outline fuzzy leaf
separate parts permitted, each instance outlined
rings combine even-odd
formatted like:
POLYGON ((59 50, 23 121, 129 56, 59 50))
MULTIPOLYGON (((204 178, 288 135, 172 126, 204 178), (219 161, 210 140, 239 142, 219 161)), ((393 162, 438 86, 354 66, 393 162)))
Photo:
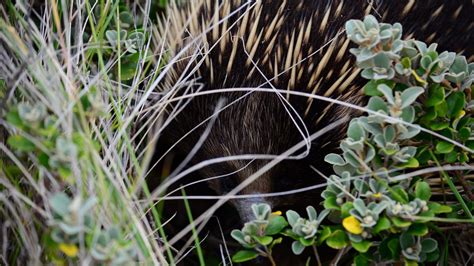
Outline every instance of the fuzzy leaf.
POLYGON ((405 248, 412 247, 415 243, 415 238, 411 235, 407 233, 402 233, 400 236, 400 244, 402 248, 403 249, 407 249, 405 248))
POLYGON ((268 235, 273 235, 277 234, 283 230, 288 224, 284 217, 280 216, 275 216, 270 219, 265 229, 265 234, 268 235))
POLYGON ((56 194, 50 198, 49 202, 54 212, 61 216, 64 216, 69 213, 69 205, 71 204, 71 200, 66 194, 61 192, 56 194))
POLYGON ((404 204, 408 203, 408 195, 406 191, 402 188, 398 186, 398 187, 393 188, 390 192, 392 196, 395 200, 404 204))
POLYGON ((393 93, 391 88, 384 84, 382 84, 377 87, 377 88, 384 96, 385 98, 388 102, 389 103, 393 105, 395 103, 393 93))
POLYGON ((348 242, 348 240, 346 234, 341 230, 335 230, 326 240, 326 242, 328 246, 334 249, 341 249, 347 246, 348 242))
POLYGON ((398 227, 403 228, 408 227, 412 224, 410 223, 412 222, 404 220, 398 217, 392 217, 392 219, 391 219, 393 224, 398 227))
POLYGON ((409 228, 407 232, 410 234, 417 236, 423 236, 427 234, 428 232, 428 228, 426 224, 420 223, 413 223, 409 228))
POLYGON ((8 136, 7 142, 9 146, 18 151, 26 152, 30 152, 35 150, 36 147, 34 143, 29 140, 25 137, 20 135, 13 135, 9 137, 8 136))
POLYGON ((445 154, 450 153, 454 148, 454 144, 453 144, 449 142, 443 141, 439 141, 436 146, 436 150, 438 153, 445 154))
POLYGON ((462 92, 454 92, 446 99, 448 112, 448 117, 453 118, 457 117, 459 114, 463 109, 465 104, 465 94, 462 92))
POLYGON ((292 244, 291 249, 292 247, 292 251, 295 255, 299 255, 304 251, 305 247, 305 246, 298 241, 294 241, 292 244))
POLYGON ((425 239, 421 242, 422 247, 422 251, 426 253, 429 253, 435 251, 437 249, 438 245, 436 240, 429 238, 425 239))
POLYGON ((326 155, 324 159, 327 162, 333 165, 337 165, 342 166, 346 164, 346 163, 343 158, 338 154, 332 153, 327 155, 326 155))
POLYGON ((403 109, 403 108, 407 107, 413 103, 417 98, 420 95, 424 92, 424 89, 421 87, 410 87, 402 92, 401 96, 402 104, 401 108, 403 109))
POLYGON ((380 218, 379 219, 373 230, 374 233, 378 233, 385 230, 389 229, 391 227, 391 223, 389 219, 386 217, 384 216, 380 218))
POLYGON ((260 244, 264 246, 270 245, 273 240, 274 239, 270 236, 253 236, 254 239, 260 244))
POLYGON ((428 107, 432 107, 437 105, 443 101, 445 97, 445 91, 443 87, 439 85, 432 85, 428 90, 428 96, 425 102, 425 106, 428 107))
POLYGON ((356 250, 361 253, 366 253, 368 251, 372 244, 372 242, 365 240, 364 240, 360 242, 351 242, 352 247, 356 250))
MULTIPOLYGON (((340 208, 336 201, 336 196, 330 196, 324 200, 324 208, 326 209, 330 209, 339 210, 340 208)), ((288 221, 290 222, 290 226, 291 224, 290 220, 288 217, 288 221)), ((287 214, 288 216, 288 211, 287 214)))
POLYGON ((430 199, 431 195, 431 190, 430 186, 427 182, 421 181, 416 183, 415 192, 416 197, 422 200, 428 201, 430 199))
MULTIPOLYGON (((293 227, 296 222, 300 216, 298 213, 292 210, 288 210, 286 213, 287 219, 289 224, 293 227)), ((330 198, 335 198, 335 196, 331 196, 333 197, 327 197, 330 198)))
POLYGON ((355 140, 365 139, 366 134, 363 128, 358 122, 357 120, 353 120, 350 124, 348 129, 347 132, 347 136, 352 139, 355 140))
POLYGON ((236 263, 239 263, 248 261, 254 259, 258 257, 258 255, 255 251, 251 250, 242 250, 233 255, 232 257, 232 261, 236 263))

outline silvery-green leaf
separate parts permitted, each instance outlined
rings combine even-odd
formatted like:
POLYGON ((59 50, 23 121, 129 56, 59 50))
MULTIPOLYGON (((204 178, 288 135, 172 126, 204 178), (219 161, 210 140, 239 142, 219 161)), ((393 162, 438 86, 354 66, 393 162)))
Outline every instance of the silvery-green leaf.
POLYGON ((239 230, 235 229, 233 230, 232 230, 231 234, 232 238, 233 238, 240 243, 242 242, 245 243, 244 237, 245 235, 239 230))
POLYGON ((343 151, 344 150, 347 151, 351 151, 353 150, 359 152, 363 150, 364 148, 364 139, 356 140, 351 139, 353 138, 345 138, 341 143, 341 148, 344 147, 343 151))
POLYGON ((133 18, 129 11, 123 11, 121 13, 120 11, 119 18, 120 18, 121 26, 128 28, 129 27, 133 24, 133 18))
MULTIPOLYGON (((384 84, 380 84, 377 88, 384 96, 387 101, 391 104, 395 104, 393 93, 391 88, 384 84)), ((374 98, 373 96, 372 98, 374 98)))
POLYGON ((374 137, 374 142, 376 143, 378 147, 383 148, 386 146, 386 142, 384 137, 383 134, 379 134, 374 137))
POLYGON ((396 133, 395 128, 391 125, 387 125, 384 129, 383 131, 385 142, 391 142, 395 139, 396 135, 396 133))
POLYGON ((378 31, 379 29, 379 24, 377 20, 374 16, 370 15, 368 15, 363 19, 364 25, 366 30, 375 29, 378 31))
POLYGON ((84 215, 96 204, 97 200, 95 197, 90 197, 83 203, 79 210, 80 215, 84 215))
POLYGON ((363 128, 358 122, 356 119, 352 120, 348 128, 347 133, 348 137, 353 139, 354 140, 358 140, 365 139, 366 137, 366 133, 363 128))
POLYGON ((326 209, 324 209, 319 215, 317 219, 319 225, 320 223, 321 225, 321 223, 327 216, 330 212, 330 210, 326 209))
POLYGON ((409 155, 407 156, 413 157, 416 153, 417 148, 413 146, 407 146, 405 147, 404 147, 399 151, 404 152, 402 153, 409 155))
POLYGON ((377 54, 373 53, 370 49, 359 49, 357 55, 357 63, 360 68, 370 68, 375 66, 374 59, 376 58, 377 54))
POLYGON ((51 197, 49 201, 52 208, 54 212, 61 216, 64 216, 69 213, 69 206, 71 202, 71 200, 65 193, 61 192, 57 193, 51 197))
POLYGON ((360 125, 367 131, 372 134, 375 135, 381 133, 382 133, 382 126, 381 128, 380 124, 370 123, 368 122, 368 118, 366 117, 360 117, 359 120, 360 125))
POLYGON ((401 133, 397 138, 401 140, 410 139, 414 137, 420 133, 420 129, 416 127, 409 127, 406 132, 401 133))
POLYGON ((93 258, 99 261, 103 261, 107 259, 108 259, 107 254, 104 253, 94 248, 93 247, 90 251, 93 258))
POLYGON ((51 237, 54 241, 58 243, 62 243, 65 242, 64 235, 59 228, 54 228, 51 232, 51 237))
MULTIPOLYGON (((113 44, 112 43, 116 43, 118 34, 117 35, 117 31, 113 30, 107 30, 105 34, 106 34, 106 37, 109 42, 109 43, 113 44)), ((111 45, 113 46, 115 45, 111 45)))
POLYGON ((361 199, 355 199, 353 203, 354 208, 360 216, 365 216, 367 209, 363 200, 361 199))
POLYGON ((108 230, 108 234, 111 239, 115 240, 119 240, 120 238, 120 231, 118 227, 116 226, 111 226, 108 230))
POLYGON ((426 43, 420 41, 416 41, 415 39, 414 43, 415 45, 422 55, 424 55, 427 51, 428 50, 427 47, 426 43))
POLYGON ((443 73, 442 74, 436 75, 430 75, 431 80, 436 83, 440 83, 445 79, 445 75, 447 74, 443 73))
POLYGON ((324 159, 327 162, 334 165, 341 165, 341 166, 346 164, 346 163, 343 158, 338 154, 332 153, 327 155, 326 155, 324 159))
POLYGON ((342 175, 342 173, 347 172, 351 173, 352 174, 356 172, 356 168, 355 168, 348 163, 342 166, 334 165, 333 168, 334 172, 339 175, 342 175))
POLYGON ((286 214, 288 222, 292 228, 296 223, 297 221, 300 217, 300 215, 296 212, 292 210, 290 210, 286 212, 286 214))
POLYGON ((71 225, 64 223, 59 223, 59 227, 60 227, 62 231, 68 235, 74 235, 79 233, 80 231, 81 233, 82 227, 79 225, 71 225))
POLYGON ((373 58, 374 62, 374 66, 382 69, 386 69, 390 68, 391 64, 391 61, 389 57, 384 53, 379 53, 373 58))
POLYGON ((454 61, 450 69, 450 72, 453 73, 468 73, 469 71, 468 64, 465 56, 458 56, 460 55, 456 56, 454 61))
POLYGON ((404 46, 403 45, 403 41, 399 40, 397 40, 393 42, 391 52, 396 54, 399 55, 402 50, 404 46))
POLYGON ((375 150, 372 145, 368 145, 367 148, 366 156, 364 161, 366 162, 364 163, 369 163, 375 156, 375 150))
POLYGON ((400 117, 402 120, 408 123, 413 123, 415 118, 415 108, 412 106, 408 106, 402 110, 402 113, 400 117))
POLYGON ((310 220, 317 220, 317 213, 314 207, 310 206, 309 205, 306 209, 309 219, 310 220))
MULTIPOLYGON (((375 96, 370 98, 368 103, 367 108, 372 111, 377 111, 381 110, 385 112, 386 113, 388 113, 388 109, 387 104, 382 98, 378 96, 375 96)), ((393 100, 393 97, 392 98, 393 100)))
POLYGON ((252 206, 251 206, 254 216, 259 220, 265 220, 269 217, 271 210, 270 206, 268 204, 262 203, 258 203, 260 204, 252 204, 252 206))
POLYGON ((437 241, 431 238, 426 238, 428 239, 424 239, 421 243, 422 249, 423 252, 428 253, 432 252, 436 250, 438 246, 437 243, 437 241))
POLYGON ((404 68, 402 64, 398 63, 395 66, 395 70, 399 75, 403 75, 407 76, 412 73, 411 72, 410 69, 408 69, 404 68))
POLYGON ((402 105, 401 107, 402 109, 407 107, 413 103, 417 98, 420 95, 424 92, 424 89, 421 87, 411 87, 409 88, 404 90, 401 95, 402 105))
POLYGON ((335 194, 334 192, 327 189, 323 191, 321 195, 322 197, 322 198, 326 199, 332 196, 336 196, 336 192, 335 194))
POLYGON ((395 70, 391 68, 385 69, 387 68, 382 68, 374 67, 373 69, 372 67, 373 73, 373 78, 374 80, 387 79, 393 79, 395 75, 395 70))
POLYGON ((364 69, 361 73, 361 76, 366 79, 370 79, 369 80, 374 78, 375 74, 373 70, 369 68, 368 69, 364 69))
POLYGON ((374 205, 375 207, 372 209, 373 213, 377 215, 377 216, 381 214, 380 213, 388 207, 388 205, 387 201, 382 201, 374 205))
POLYGON ((354 179, 354 186, 357 191, 359 191, 360 194, 365 194, 368 190, 369 188, 367 184, 364 180, 360 179, 356 179, 355 181, 354 179))
POLYGON ((131 33, 128 38, 130 41, 131 39, 137 48, 138 48, 143 46, 145 41, 145 36, 142 32, 136 31, 132 33, 131 33))
POLYGON ((295 255, 299 255, 304 251, 305 247, 306 246, 304 246, 298 241, 294 241, 292 244, 292 250, 295 255))

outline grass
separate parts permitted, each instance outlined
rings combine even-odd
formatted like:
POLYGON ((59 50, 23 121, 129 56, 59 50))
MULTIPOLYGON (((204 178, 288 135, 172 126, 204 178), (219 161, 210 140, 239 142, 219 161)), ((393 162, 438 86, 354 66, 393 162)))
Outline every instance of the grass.
MULTIPOLYGON (((73 1, 75 6, 66 6, 64 1, 47 1, 45 13, 40 14, 19 2, 8 0, 5 6, 0 7, 0 93, 0 171, 0 264, 41 264, 47 262, 70 264, 93 261, 106 263, 134 261, 144 265, 172 265, 181 260, 188 250, 176 250, 173 244, 186 238, 194 245, 200 264, 205 265, 204 256, 198 234, 216 210, 261 175, 283 160, 287 159, 310 142, 338 124, 334 124, 313 134, 281 155, 245 155, 208 160, 175 174, 154 191, 150 191, 145 181, 160 133, 178 111, 174 110, 166 120, 161 120, 170 104, 206 94, 227 92, 222 90, 191 93, 178 97, 172 94, 163 95, 158 92, 160 87, 168 85, 171 92, 182 84, 163 84, 164 78, 178 58, 168 58, 165 44, 152 20, 157 9, 164 7, 167 1, 160 0, 155 7, 153 1, 133 1, 129 7, 121 1, 73 1), (198 217, 193 217, 188 202, 192 196, 172 197, 165 196, 169 184, 205 166, 224 161, 269 158, 269 163, 226 195, 214 197, 218 202, 198 217), (173 221, 163 221, 162 210, 167 204, 156 207, 156 200, 184 199, 190 224, 176 235, 168 236, 162 225, 173 221), (125 10, 135 10, 135 20, 128 29, 128 35, 138 29, 145 37, 134 53, 126 51, 126 36, 120 36, 121 20, 116 20, 125 10), (51 207, 51 199, 60 192, 66 192, 72 203, 65 207, 64 213, 51 207), (116 45, 112 46, 106 35, 111 30, 118 32, 116 45), (89 199, 95 199, 95 205, 86 211, 82 211, 89 199), (67 252, 60 248, 65 245, 76 247, 67 252)), ((365 111, 365 108, 320 96, 283 90, 279 92, 328 101, 365 111)), ((466 212, 471 213, 450 178, 445 178, 466 212)), ((275 89, 255 88, 239 88, 228 92, 244 91, 248 92, 261 91, 274 93, 275 89)), ((224 262, 229 260, 227 248, 221 251, 224 262)), ((444 222, 459 222, 455 219, 445 219, 444 222)))

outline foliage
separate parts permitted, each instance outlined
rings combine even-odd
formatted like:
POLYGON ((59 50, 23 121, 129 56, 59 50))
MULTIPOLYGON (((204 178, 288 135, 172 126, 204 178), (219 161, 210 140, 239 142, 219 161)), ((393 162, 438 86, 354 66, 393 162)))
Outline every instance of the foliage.
MULTIPOLYGON (((148 9, 140 9, 138 1, 46 1, 48 11, 40 19, 36 14, 44 14, 22 2, 8 0, 0 8, 2 15, 0 19, 0 61, 8 63, 8 67, 0 69, 0 217, 2 226, 1 255, 2 264, 39 265, 51 263, 61 265, 83 264, 100 265, 173 264, 173 255, 168 244, 162 245, 166 238, 162 229, 160 217, 152 202, 146 197, 150 195, 146 183, 141 182, 147 173, 146 166, 154 148, 138 148, 137 133, 147 128, 134 127, 131 121, 136 122, 146 100, 142 93, 154 92, 156 84, 151 86, 159 73, 161 56, 150 57, 156 50, 151 32, 156 30, 149 20, 148 9), (138 197, 148 199, 139 205, 138 197), (143 99, 141 104, 135 99, 143 99), (150 224, 157 225, 152 230, 150 224)), ((154 5, 164 6, 167 1, 155 1, 154 5)))
MULTIPOLYGON (((397 23, 393 25, 378 22, 374 17, 369 15, 363 21, 351 20, 346 23, 346 36, 359 47, 350 50, 356 57, 356 64, 362 69, 361 76, 369 80, 363 91, 368 96, 367 115, 351 119, 347 132, 347 138, 340 143, 341 154, 328 154, 324 160, 333 166, 334 174, 329 177, 327 187, 322 194, 325 210, 318 217, 313 206, 307 209, 309 219, 301 218, 299 214, 291 210, 287 212, 287 219, 290 226, 279 233, 295 240, 291 248, 295 254, 301 254, 305 247, 325 244, 334 249, 352 248, 360 254, 353 259, 356 266, 371 263, 404 261, 408 265, 436 261, 441 257, 437 241, 431 237, 436 220, 450 222, 450 218, 441 218, 446 214, 458 221, 472 222, 471 209, 457 190, 448 174, 441 170, 441 174, 452 190, 463 212, 454 215, 451 207, 432 201, 432 189, 428 181, 421 176, 412 177, 403 175, 410 169, 448 164, 464 164, 473 161, 474 101, 471 94, 474 77, 474 64, 468 64, 465 57, 451 52, 436 52, 437 44, 430 45, 414 40, 402 40, 402 26, 397 23), (329 212, 328 219, 336 225, 320 225, 329 212), (436 135, 422 128, 434 131, 436 135)), ((260 242, 256 241, 244 247, 256 249, 264 245, 260 242)), ((464 173, 458 172, 456 177, 461 178, 464 173)), ((256 253, 250 259, 260 254, 256 253)))

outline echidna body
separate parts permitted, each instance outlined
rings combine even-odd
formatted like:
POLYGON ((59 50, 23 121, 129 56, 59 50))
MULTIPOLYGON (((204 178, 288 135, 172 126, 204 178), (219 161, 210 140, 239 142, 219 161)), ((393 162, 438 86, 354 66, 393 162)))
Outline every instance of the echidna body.
MULTIPOLYGON (((193 164, 209 159, 244 154, 265 154, 278 155, 330 123, 355 114, 352 110, 326 102, 292 95, 284 91, 297 91, 324 96, 362 105, 361 88, 367 82, 361 78, 349 50, 351 45, 344 32, 344 23, 350 19, 361 19, 368 14, 373 14, 380 21, 388 23, 400 22, 403 26, 405 39, 412 37, 427 42, 437 42, 440 50, 463 52, 469 57, 472 53, 473 8, 471 0, 453 1, 433 0, 429 1, 401 0, 356 1, 342 0, 324 1, 320 0, 254 1, 231 0, 227 1, 198 0, 179 6, 172 3, 166 20, 162 22, 160 35, 165 42, 164 47, 176 60, 162 88, 171 95, 184 95, 192 92, 234 88, 249 88, 248 92, 216 93, 195 97, 186 103, 173 105, 173 110, 183 108, 166 130, 163 137, 172 145, 199 124, 213 115, 220 98, 225 100, 224 109, 219 111, 216 119, 208 135, 192 159, 193 164), (273 88, 275 92, 252 92, 250 88, 273 88), (181 88, 168 89, 177 84, 184 84, 181 88)), ((344 128, 338 128, 311 143, 309 153, 301 160, 286 160, 261 176, 243 190, 241 194, 259 194, 292 189, 325 181, 310 169, 310 164, 323 171, 327 166, 323 161, 324 156, 335 149, 344 135, 344 128)), ((224 194, 262 167, 268 160, 235 160, 208 166, 198 173, 200 179, 235 172, 230 176, 209 181, 210 187, 219 194, 224 194)), ((290 197, 249 199, 232 201, 242 221, 251 219, 250 204, 256 201, 266 201, 277 209, 304 207, 308 204, 317 205, 320 198, 316 195, 297 196, 290 197)), ((175 153, 188 154, 199 141, 209 122, 205 122, 181 141, 174 149, 175 153)), ((304 154, 304 149, 293 155, 304 154)))

